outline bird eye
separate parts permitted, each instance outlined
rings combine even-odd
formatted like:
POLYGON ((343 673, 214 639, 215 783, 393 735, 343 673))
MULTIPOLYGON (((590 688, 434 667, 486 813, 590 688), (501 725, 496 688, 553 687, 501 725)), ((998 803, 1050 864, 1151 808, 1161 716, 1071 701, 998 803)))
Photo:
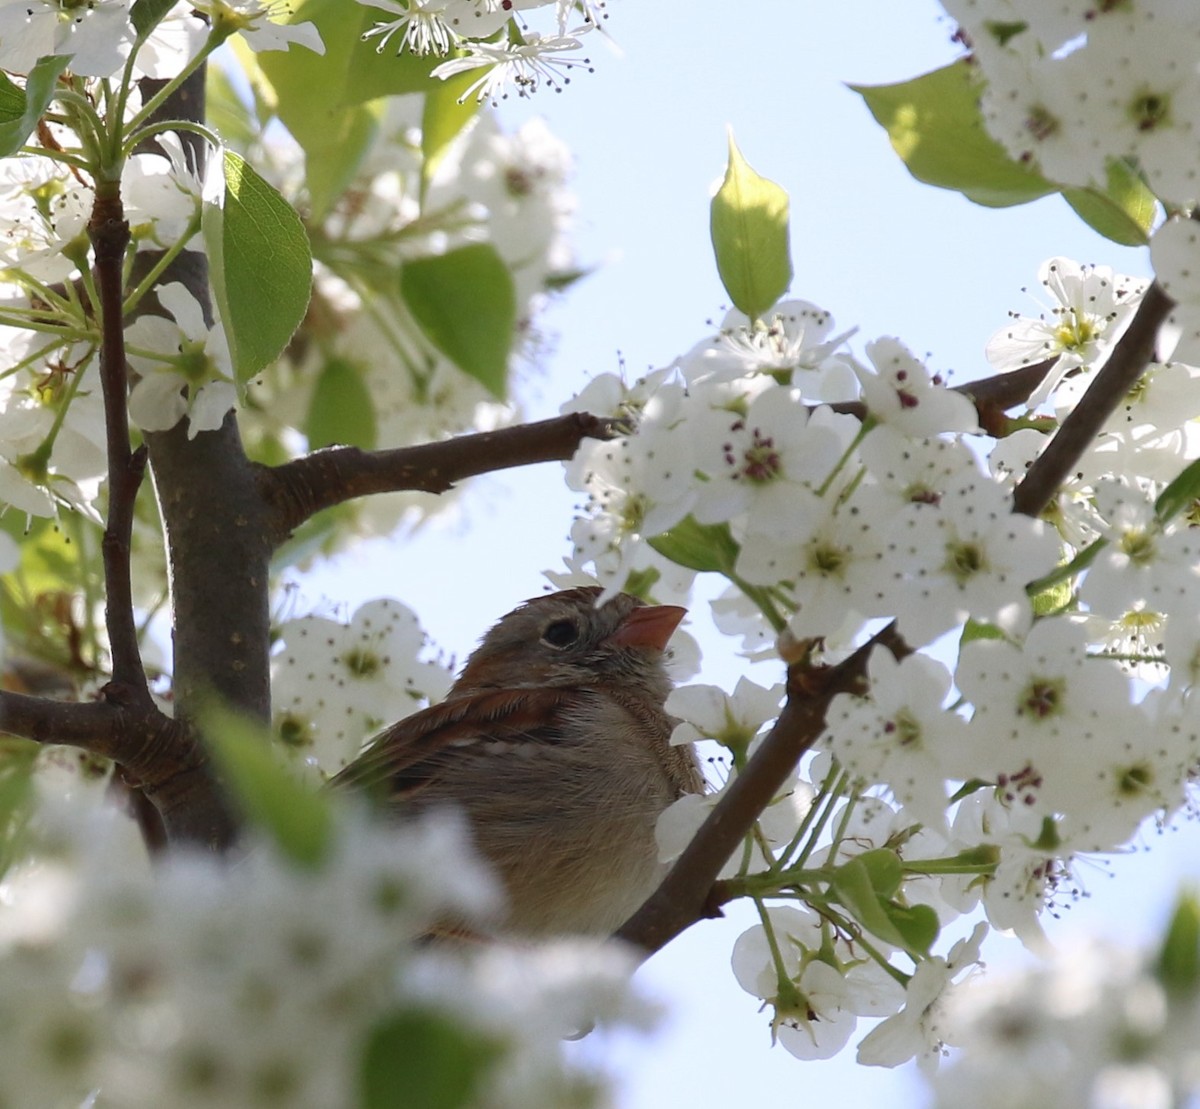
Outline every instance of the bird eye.
POLYGON ((572 645, 578 640, 579 630, 574 622, 569 620, 559 620, 552 623, 547 627, 542 636, 542 641, 556 648, 564 649, 572 645))

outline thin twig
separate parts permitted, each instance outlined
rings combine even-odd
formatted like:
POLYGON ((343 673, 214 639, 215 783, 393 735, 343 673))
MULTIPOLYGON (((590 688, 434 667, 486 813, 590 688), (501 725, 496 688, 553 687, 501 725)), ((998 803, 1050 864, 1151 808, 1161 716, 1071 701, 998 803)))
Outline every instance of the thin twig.
MULTIPOLYGON (((955 386, 950 390, 964 396, 975 405, 982 424, 987 427, 990 413, 1000 412, 1027 401, 1057 362, 1056 357, 1011 371, 1007 371, 955 386)), ((864 419, 868 414, 867 406, 861 401, 834 402, 827 406, 837 413, 864 419)))
POLYGON ((1063 482, 1092 443, 1109 416, 1114 412, 1153 359, 1158 331, 1175 304, 1156 282, 1149 287, 1128 328, 1115 345, 1109 357, 1077 405, 1064 420, 1050 442, 1030 467, 1014 492, 1014 511, 1031 516, 1038 516, 1053 499, 1063 482))
POLYGON ((977 406, 988 405, 1001 410, 1026 402, 1035 391, 1058 361, 1057 357, 953 387, 953 391, 961 393, 973 401, 977 406))
POLYGON ((698 920, 719 914, 711 893, 721 868, 792 773, 803 754, 810 749, 824 730, 827 707, 836 694, 859 689, 871 651, 881 645, 900 657, 909 651, 891 623, 844 661, 825 669, 789 669, 787 704, 768 736, 721 798, 656 891, 617 932, 615 937, 639 948, 646 956, 656 952, 698 920))
POLYGON ((100 372, 105 414, 108 467, 108 512, 102 547, 106 592, 106 622, 112 658, 112 684, 126 691, 144 705, 151 701, 140 652, 132 595, 130 558, 135 499, 145 471, 145 450, 131 451, 128 414, 128 386, 123 327, 123 261, 131 237, 116 183, 98 186, 88 231, 93 247, 103 333, 100 354, 100 372))
POLYGON ((293 530, 318 511, 364 495, 404 490, 443 493, 467 477, 540 462, 570 459, 585 438, 610 438, 619 432, 617 422, 579 412, 537 422, 415 446, 370 452, 351 447, 326 448, 260 473, 262 497, 273 510, 272 534, 276 544, 284 541, 293 530))

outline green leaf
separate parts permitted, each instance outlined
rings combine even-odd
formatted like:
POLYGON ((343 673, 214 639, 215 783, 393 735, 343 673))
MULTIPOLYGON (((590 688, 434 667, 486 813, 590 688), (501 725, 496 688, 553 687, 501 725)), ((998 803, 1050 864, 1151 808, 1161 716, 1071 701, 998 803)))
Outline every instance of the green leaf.
POLYGON ((0 736, 0 878, 4 875, 19 853, 23 834, 36 804, 32 783, 33 770, 40 747, 36 743, 0 736))
MULTIPOLYGON (((1086 223, 1103 236, 1123 245, 1144 246, 1158 211, 1158 202, 1135 171, 1123 160, 1110 161, 1105 188, 1065 188, 1045 178, 1033 168, 1012 158, 986 131, 978 105, 980 87, 976 67, 963 60, 908 81, 888 86, 851 86, 866 102, 876 120, 887 130, 891 143, 914 177, 929 184, 957 191, 978 204, 995 207, 1023 204, 1061 190, 1066 201, 1086 223)), ((996 25, 1001 38, 1024 29, 1023 23, 1010 26, 996 25)))
POLYGON ((689 516, 668 531, 648 539, 649 545, 657 552, 678 565, 701 572, 716 572, 728 575, 733 572, 740 550, 727 524, 702 525, 689 516))
POLYGON ((354 180, 363 161, 375 142, 384 108, 381 102, 336 112, 316 113, 309 117, 309 126, 296 137, 305 151, 305 180, 309 197, 310 218, 317 220, 323 217, 354 180))
POLYGON ((1193 892, 1184 892, 1180 896, 1173 913, 1156 962, 1155 973, 1163 987, 1172 994, 1193 995, 1200 986, 1200 903, 1193 892))
POLYGON ((886 911, 891 924, 902 938, 902 945, 907 951, 924 955, 928 954, 939 934, 940 924, 936 911, 927 905, 921 904, 909 906, 891 902, 886 905, 886 911))
POLYGON ((516 327, 516 300, 512 274, 492 245, 473 244, 439 255, 407 261, 401 269, 399 285, 404 302, 430 342, 460 368, 498 398, 505 397, 508 362, 516 327))
POLYGON ((835 893, 859 923, 875 935, 914 954, 927 954, 938 934, 939 924, 936 912, 924 905, 908 906, 896 901, 893 896, 899 889, 903 876, 902 864, 895 852, 885 849, 873 849, 834 869, 831 881, 835 893))
POLYGON ((883 848, 878 848, 867 851, 856 857, 855 862, 857 866, 866 868, 872 888, 879 897, 890 898, 899 890, 903 877, 903 869, 900 859, 894 851, 883 848))
POLYGON ((382 20, 378 10, 357 5, 348 6, 344 0, 308 0, 297 7, 289 23, 313 22, 320 34, 326 50, 323 55, 300 49, 264 52, 258 62, 278 94, 282 121, 291 129, 293 122, 308 113, 344 108, 387 96, 426 91, 434 81, 429 72, 443 59, 435 56, 415 56, 409 50, 397 56, 395 38, 391 47, 378 52, 376 39, 364 42, 361 35, 382 20))
POLYGON ((899 931, 891 921, 886 903, 873 884, 870 869, 856 857, 835 869, 832 878, 832 887, 838 898, 864 928, 885 941, 903 947, 905 942, 899 931))
POLYGON ((1160 494, 1155 503, 1155 516, 1162 523, 1167 523, 1180 513, 1191 508, 1200 497, 1200 460, 1196 460, 1187 466, 1160 494))
POLYGON ((622 587, 622 591, 649 603, 653 604, 653 591, 655 586, 661 579, 661 573, 656 567, 651 566, 641 569, 633 570, 628 573, 622 587))
MULTIPOLYGON (((924 859, 906 866, 906 872, 927 875, 938 874, 994 875, 1000 860, 1000 848, 990 844, 981 844, 962 851, 953 856, 934 860, 924 859)), ((951 804, 981 789, 988 788, 993 785, 978 779, 973 779, 958 789, 951 798, 951 804)))
POLYGON ((7 75, 0 71, 0 122, 6 123, 12 120, 20 118, 24 113, 26 101, 24 91, 10 80, 7 75))
POLYGON ((342 504, 317 513, 295 529, 289 537, 274 550, 271 560, 271 573, 276 574, 290 567, 306 565, 319 555, 332 553, 338 546, 338 537, 346 534, 358 524, 355 510, 350 504, 342 504))
POLYGON ((1065 188, 1062 195, 1079 217, 1101 235, 1121 245, 1142 247, 1148 243, 1151 230, 1159 212, 1158 201, 1137 172, 1123 159, 1111 159, 1108 166, 1105 190, 1065 188))
POLYGON ((1108 546, 1108 540, 1103 537, 1094 541, 1078 553, 1068 562, 1062 563, 1049 573, 1025 586, 1026 595, 1032 598, 1061 583, 1071 581, 1090 565, 1104 548, 1108 546))
POLYGON ((1051 584, 1031 595, 1031 599, 1034 615, 1040 617, 1063 611, 1071 602, 1074 595, 1073 581, 1068 578, 1051 584))
MULTIPOLYGON (((260 63, 262 58, 272 56, 273 51, 264 52, 261 56, 247 45, 244 36, 234 35, 227 42, 230 51, 240 66, 253 101, 253 114, 261 131, 278 118, 278 107, 276 91, 267 78, 260 63)), ((237 80, 236 85, 241 89, 241 82, 237 80)))
POLYGON ((143 42, 175 4, 176 0, 136 0, 130 11, 129 15, 137 36, 137 44, 143 42))
POLYGON ((242 99, 226 68, 212 64, 206 68, 206 122, 211 126, 226 140, 238 147, 246 148, 257 139, 260 129, 250 110, 242 99))
POLYGON ((240 60, 260 98, 267 100, 304 151, 305 178, 311 218, 318 221, 350 185, 377 136, 386 105, 350 103, 337 92, 331 68, 349 74, 352 68, 348 55, 358 41, 348 33, 344 12, 335 26, 321 30, 328 49, 323 57, 304 50, 266 52, 246 57, 244 50, 239 52, 240 60))
MULTIPOLYGON (((378 10, 335 0, 307 0, 296 9, 291 22, 311 21, 317 28, 325 46, 324 56, 305 50, 263 52, 254 63, 273 88, 279 117, 305 151, 307 183, 314 215, 319 218, 350 183, 375 138, 383 110, 382 98, 409 93, 426 93, 437 102, 432 107, 427 99, 421 153, 442 152, 445 144, 477 110, 477 104, 459 106, 454 101, 468 83, 459 78, 444 82, 429 75, 442 58, 396 52, 397 38, 380 53, 377 38, 364 42, 362 35, 382 19, 378 10)), ((422 167, 422 191, 435 167, 437 157, 422 167)))
POLYGON ((244 385, 281 353, 305 314, 311 293, 312 265, 308 237, 295 210, 239 154, 224 151, 225 194, 221 207, 206 202, 201 223, 208 252, 213 290, 227 334, 238 383, 244 385))
POLYGON ((52 55, 40 59, 30 72, 23 92, 6 78, 0 97, 0 157, 6 157, 17 151, 36 128, 39 120, 57 91, 57 79, 70 63, 70 56, 52 55))
POLYGON ((734 305, 752 319, 761 317, 788 288, 792 275, 788 236, 789 202, 787 192, 773 182, 757 174, 741 156, 731 133, 729 137, 729 156, 724 180, 711 202, 710 229, 718 271, 723 284, 734 305))
POLYGON ((1063 840, 1059 830, 1058 819, 1053 816, 1045 816, 1042 821, 1038 837, 1031 845, 1034 850, 1050 855, 1056 854, 1063 845, 1063 840))
POLYGON ((569 269, 548 273, 544 279, 544 286, 546 290, 551 292, 564 291, 584 278, 589 277, 595 271, 595 267, 574 267, 569 269))
POLYGON ((480 111, 478 101, 472 97, 460 104, 457 100, 478 76, 476 71, 467 71, 435 84, 426 94, 423 108, 421 138, 423 161, 421 169, 421 192, 423 197, 434 174, 451 143, 480 111))
POLYGON ((270 836, 284 855, 301 866, 317 867, 328 854, 332 830, 332 815, 328 799, 301 784, 280 765, 271 749, 272 740, 265 728, 228 709, 212 703, 201 715, 203 732, 214 759, 238 803, 250 821, 270 836))
POLYGON ((1057 191, 1058 186, 1009 156, 1006 150, 986 132, 978 106, 979 87, 974 76, 976 69, 963 60, 906 82, 882 86, 849 86, 863 97, 876 121, 887 131, 892 146, 915 178, 932 185, 957 191, 982 206, 1001 207, 1026 203, 1057 191))
POLYGON ((475 1103, 492 1068, 505 1051, 501 1043, 469 1029, 462 1022, 432 1010, 400 1010, 380 1020, 369 1033, 362 1057, 358 1109, 457 1109, 475 1103))
POLYGON ((1007 638, 1002 630, 997 626, 972 619, 968 619, 964 626, 960 641, 960 649, 968 643, 978 640, 995 639, 1003 640, 1007 638))
POLYGON ((996 21, 988 20, 984 25, 999 46, 1006 46, 1010 41, 1028 30, 1028 23, 1024 21, 996 21))
POLYGON ((377 441, 376 414, 370 393, 360 373, 353 364, 345 360, 333 358, 326 363, 319 376, 311 399, 305 430, 311 448, 342 444, 373 450, 377 441))

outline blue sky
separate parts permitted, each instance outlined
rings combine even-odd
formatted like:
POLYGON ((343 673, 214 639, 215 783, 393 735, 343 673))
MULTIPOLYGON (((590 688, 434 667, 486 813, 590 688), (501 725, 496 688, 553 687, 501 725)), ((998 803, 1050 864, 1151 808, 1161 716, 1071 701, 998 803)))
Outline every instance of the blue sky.
MULTIPOLYGON (((523 388, 528 417, 549 416, 593 374, 615 370, 622 354, 632 374, 668 362, 703 336, 727 306, 708 244, 708 192, 724 169, 727 125, 752 166, 790 191, 795 294, 831 310, 840 329, 860 327, 855 343, 895 334, 957 382, 988 373, 983 346, 1011 309, 1035 314, 1038 301, 1029 293, 1040 261, 1057 253, 1131 273, 1148 273, 1146 253, 1117 247, 1087 231, 1058 197, 1008 211, 985 209, 911 179, 849 83, 882 84, 914 76, 951 60, 950 24, 926 0, 817 3, 812 0, 699 0, 673 5, 610 0, 608 27, 622 54, 589 44, 596 73, 579 75, 564 92, 508 103, 502 113, 511 124, 540 113, 571 146, 576 156, 580 262, 599 267, 544 318, 557 340, 542 373, 523 388)), ((796 1104, 919 1105, 919 1085, 912 1075, 857 1067, 851 1060, 802 1064, 769 1044, 766 1014, 732 982, 727 956, 746 916, 697 927, 645 967, 639 982, 669 1007, 661 1032, 647 1040, 590 1041, 575 1050, 610 1063, 621 1075, 619 1109, 725 1105, 781 1095, 796 1104)), ((541 571, 561 564, 574 498, 554 465, 482 479, 462 500, 463 514, 432 524, 404 543, 373 543, 341 559, 311 582, 310 592, 349 605, 379 594, 396 596, 415 607, 436 639, 461 660, 496 617, 541 588, 541 571)), ((1200 837, 1193 823, 1147 842, 1114 865, 1085 863, 1081 873, 1087 896, 1049 927, 1058 943, 1084 927, 1137 939, 1156 934, 1180 875, 1196 876, 1200 837)), ((705 679, 732 684, 744 668, 728 645, 706 637, 705 679)), ((996 966, 1020 956, 1015 940, 985 949, 996 966)))

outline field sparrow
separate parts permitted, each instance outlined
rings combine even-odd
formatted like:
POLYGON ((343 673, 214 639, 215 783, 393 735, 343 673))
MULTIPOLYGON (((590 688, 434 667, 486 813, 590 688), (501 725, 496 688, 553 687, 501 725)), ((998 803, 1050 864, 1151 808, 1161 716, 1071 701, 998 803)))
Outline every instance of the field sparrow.
POLYGON ((516 935, 607 934, 624 922, 654 890, 666 869, 657 858, 654 823, 661 812, 683 794, 703 791, 703 780, 691 748, 669 746, 673 721, 662 708, 671 684, 663 664, 663 651, 686 610, 675 606, 651 606, 622 593, 596 609, 597 587, 582 587, 534 598, 503 617, 485 636, 442 703, 419 712, 384 731, 333 783, 372 790, 397 816, 423 806, 458 806, 467 814, 477 846, 505 885, 508 909, 500 930, 516 935))

